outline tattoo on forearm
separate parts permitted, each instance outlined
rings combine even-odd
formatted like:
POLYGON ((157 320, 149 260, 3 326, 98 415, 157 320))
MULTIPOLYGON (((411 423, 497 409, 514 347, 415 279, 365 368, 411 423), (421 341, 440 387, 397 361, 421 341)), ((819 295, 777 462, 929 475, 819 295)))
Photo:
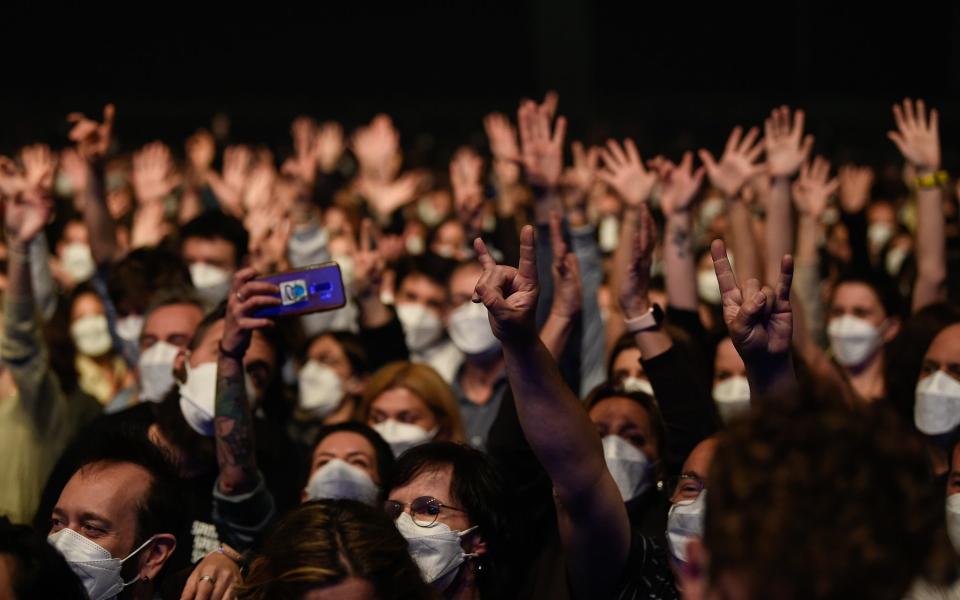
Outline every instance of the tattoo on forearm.
POLYGON ((688 258, 690 251, 690 240, 691 242, 690 230, 686 227, 677 227, 673 228, 670 241, 675 248, 679 258, 688 258))
POLYGON ((217 456, 220 472, 220 482, 221 490, 226 493, 240 493, 253 486, 256 474, 256 463, 252 416, 246 395, 242 364, 237 361, 223 357, 218 364, 218 372, 215 403, 215 429, 217 456))

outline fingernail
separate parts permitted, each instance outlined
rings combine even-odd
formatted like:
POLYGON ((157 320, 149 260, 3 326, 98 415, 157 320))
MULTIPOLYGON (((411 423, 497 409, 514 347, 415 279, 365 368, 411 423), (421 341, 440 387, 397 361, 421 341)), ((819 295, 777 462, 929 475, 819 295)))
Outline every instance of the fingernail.
POLYGON ((766 298, 765 294, 761 291, 762 292, 758 292, 757 303, 760 304, 764 304, 766 300, 766 298))

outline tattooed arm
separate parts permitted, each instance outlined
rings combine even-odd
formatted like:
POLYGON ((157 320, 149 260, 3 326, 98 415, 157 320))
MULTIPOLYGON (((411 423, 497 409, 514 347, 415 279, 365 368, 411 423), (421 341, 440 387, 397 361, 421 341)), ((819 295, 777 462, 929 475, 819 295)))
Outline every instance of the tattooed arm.
POLYGON ((257 309, 279 304, 278 289, 274 284, 253 280, 257 274, 254 269, 245 268, 235 274, 229 295, 218 361, 215 408, 215 426, 216 446, 219 469, 218 488, 224 495, 238 495, 251 491, 258 483, 252 413, 245 391, 243 357, 250 343, 253 330, 273 326, 273 320, 253 317, 252 313, 257 309))
POLYGON ((700 187, 704 173, 703 167, 693 171, 693 157, 691 152, 686 152, 678 166, 665 159, 655 159, 651 165, 657 172, 661 187, 661 207, 666 218, 664 253, 666 290, 670 307, 675 309, 696 312, 698 308, 695 259, 693 251, 693 235, 691 211, 694 199, 700 187))

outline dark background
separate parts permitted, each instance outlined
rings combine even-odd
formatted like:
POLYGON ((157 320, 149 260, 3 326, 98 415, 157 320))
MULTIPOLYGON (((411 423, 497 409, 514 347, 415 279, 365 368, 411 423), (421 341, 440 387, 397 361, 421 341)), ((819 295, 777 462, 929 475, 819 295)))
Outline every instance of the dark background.
POLYGON ((890 103, 907 95, 921 95, 941 109, 947 167, 955 160, 949 146, 960 119, 960 3, 914 2, 904 6, 832 2, 707 3, 665 2, 602 3, 585 0, 531 0, 523 2, 409 2, 386 5, 324 2, 311 4, 273 3, 214 5, 198 2, 142 2, 116 6, 86 4, 65 8, 43 3, 5 7, 0 42, 6 48, 0 104, 3 150, 37 139, 62 145, 67 130, 62 118, 69 110, 97 111, 107 99, 118 103, 118 134, 126 148, 160 137, 180 149, 184 137, 220 111, 232 117, 231 140, 268 142, 283 150, 291 118, 300 113, 341 120, 350 128, 382 110, 394 114, 410 156, 440 164, 458 142, 483 143, 481 117, 491 110, 513 111, 519 98, 558 88, 574 136, 596 142, 610 135, 637 137, 641 150, 674 153, 697 144, 718 148, 734 123, 759 124, 771 107, 784 102, 807 108, 809 128, 817 135, 817 150, 840 159, 879 160, 897 156, 884 134, 891 125, 890 103))

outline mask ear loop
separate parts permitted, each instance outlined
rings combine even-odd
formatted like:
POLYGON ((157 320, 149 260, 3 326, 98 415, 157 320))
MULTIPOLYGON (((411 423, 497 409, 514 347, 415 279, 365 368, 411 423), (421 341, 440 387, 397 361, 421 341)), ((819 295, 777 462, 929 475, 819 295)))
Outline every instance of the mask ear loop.
MULTIPOLYGON (((126 561, 138 553, 149 544, 155 540, 155 536, 152 536, 124 558, 120 560, 121 566, 126 561)), ((135 583, 142 578, 139 574, 129 581, 123 581, 123 589, 135 583)), ((145 582, 149 580, 146 576, 142 576, 145 582)))
MULTIPOLYGON (((467 529, 459 532, 458 531, 458 535, 461 540, 466 536, 478 529, 479 525, 475 525, 467 529)), ((475 558, 481 555, 477 553, 465 553, 465 552, 461 555, 466 559, 471 558, 475 558)))

